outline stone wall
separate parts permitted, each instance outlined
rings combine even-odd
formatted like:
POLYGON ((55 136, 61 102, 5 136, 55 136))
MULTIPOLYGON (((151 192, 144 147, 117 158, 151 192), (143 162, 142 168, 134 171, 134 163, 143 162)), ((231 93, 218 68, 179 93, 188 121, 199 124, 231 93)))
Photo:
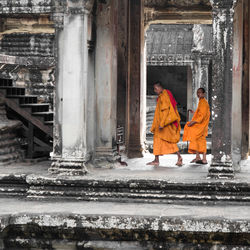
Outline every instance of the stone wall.
MULTIPOLYGON (((53 102, 54 80, 54 66, 49 65, 49 62, 46 66, 46 61, 50 61, 54 59, 54 41, 55 37, 53 24, 48 15, 29 15, 25 14, 18 17, 5 16, 1 19, 0 32, 0 53, 18 58, 23 57, 29 60, 44 61, 45 65, 35 65, 32 63, 28 66, 19 66, 9 71, 5 68, 5 74, 7 78, 13 79, 14 84, 18 86, 23 86, 27 88, 27 94, 32 95, 37 95, 39 102, 49 102, 52 107, 53 102)), ((7 5, 10 7, 14 2, 7 5)))

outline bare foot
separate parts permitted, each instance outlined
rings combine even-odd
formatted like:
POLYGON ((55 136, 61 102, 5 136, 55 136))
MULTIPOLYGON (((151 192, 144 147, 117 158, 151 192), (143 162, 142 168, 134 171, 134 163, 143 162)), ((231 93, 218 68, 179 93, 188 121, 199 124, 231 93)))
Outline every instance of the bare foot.
POLYGON ((178 160, 176 164, 176 165, 180 167, 183 166, 183 159, 181 158, 179 159, 178 160))
POLYGON ((146 164, 147 165, 159 166, 159 162, 155 161, 153 161, 146 164))

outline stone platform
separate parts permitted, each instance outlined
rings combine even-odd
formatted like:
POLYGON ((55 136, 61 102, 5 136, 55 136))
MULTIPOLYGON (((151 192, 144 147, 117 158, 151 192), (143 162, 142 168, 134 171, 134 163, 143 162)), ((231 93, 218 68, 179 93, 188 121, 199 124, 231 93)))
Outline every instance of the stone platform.
POLYGON ((183 155, 185 166, 181 167, 175 166, 176 156, 172 155, 162 158, 160 167, 147 166, 146 163, 152 159, 153 155, 146 155, 144 158, 131 160, 123 159, 128 162, 128 167, 118 166, 113 169, 95 168, 89 164, 88 168, 89 172, 86 176, 74 176, 52 175, 47 172, 51 162, 44 162, 31 165, 23 163, 0 167, 0 197, 21 197, 32 200, 37 199, 77 200, 88 201, 119 202, 168 203, 177 203, 182 204, 197 203, 208 204, 206 203, 218 204, 222 202, 233 203, 250 203, 250 162, 246 161, 242 166, 242 171, 236 175, 234 180, 216 180, 207 178, 208 169, 209 165, 188 164, 192 158, 190 155, 183 155))
POLYGON ((250 241, 250 166, 249 161, 244 162, 241 173, 236 174, 235 179, 226 181, 207 179, 208 166, 190 164, 191 156, 183 155, 185 165, 181 168, 175 166, 176 155, 163 157, 161 166, 156 168, 145 165, 152 158, 151 154, 142 159, 128 160, 128 167, 117 166, 113 169, 98 169, 88 166, 89 174, 85 176, 77 177, 51 175, 47 171, 51 162, 43 162, 34 164, 22 163, 0 167, 0 249, 95 249, 196 249, 249 249, 250 241))

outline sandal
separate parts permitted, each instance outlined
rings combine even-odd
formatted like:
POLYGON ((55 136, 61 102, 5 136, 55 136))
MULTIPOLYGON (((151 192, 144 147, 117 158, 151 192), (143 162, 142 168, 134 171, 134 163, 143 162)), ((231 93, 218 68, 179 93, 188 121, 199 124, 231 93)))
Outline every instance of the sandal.
POLYGON ((203 160, 199 160, 195 162, 198 164, 207 165, 209 163, 207 162, 203 162, 203 160))
POLYGON ((197 158, 193 159, 190 163, 197 163, 197 161, 201 161, 201 159, 195 159, 197 158))

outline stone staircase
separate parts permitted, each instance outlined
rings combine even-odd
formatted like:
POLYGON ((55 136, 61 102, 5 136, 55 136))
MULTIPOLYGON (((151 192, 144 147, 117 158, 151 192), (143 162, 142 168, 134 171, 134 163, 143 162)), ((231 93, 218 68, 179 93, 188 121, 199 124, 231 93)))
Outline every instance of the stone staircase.
POLYGON ((21 146, 25 153, 24 157, 29 159, 43 157, 48 157, 50 152, 52 151, 53 127, 53 112, 49 111, 50 105, 49 103, 38 103, 38 98, 34 95, 27 95, 24 87, 13 86, 12 80, 8 79, 0 79, 0 96, 4 99, 5 107, 6 105, 7 116, 9 120, 18 120, 21 124, 21 128, 18 132, 19 141, 21 142, 21 146))
POLYGON ((17 138, 17 131, 21 126, 22 125, 20 121, 13 120, 9 120, 6 115, 6 111, 4 103, 2 98, 0 98, 1 102, 0 103, 0 165, 7 165, 11 163, 15 162, 23 158, 23 153, 20 147, 20 145, 17 138))

